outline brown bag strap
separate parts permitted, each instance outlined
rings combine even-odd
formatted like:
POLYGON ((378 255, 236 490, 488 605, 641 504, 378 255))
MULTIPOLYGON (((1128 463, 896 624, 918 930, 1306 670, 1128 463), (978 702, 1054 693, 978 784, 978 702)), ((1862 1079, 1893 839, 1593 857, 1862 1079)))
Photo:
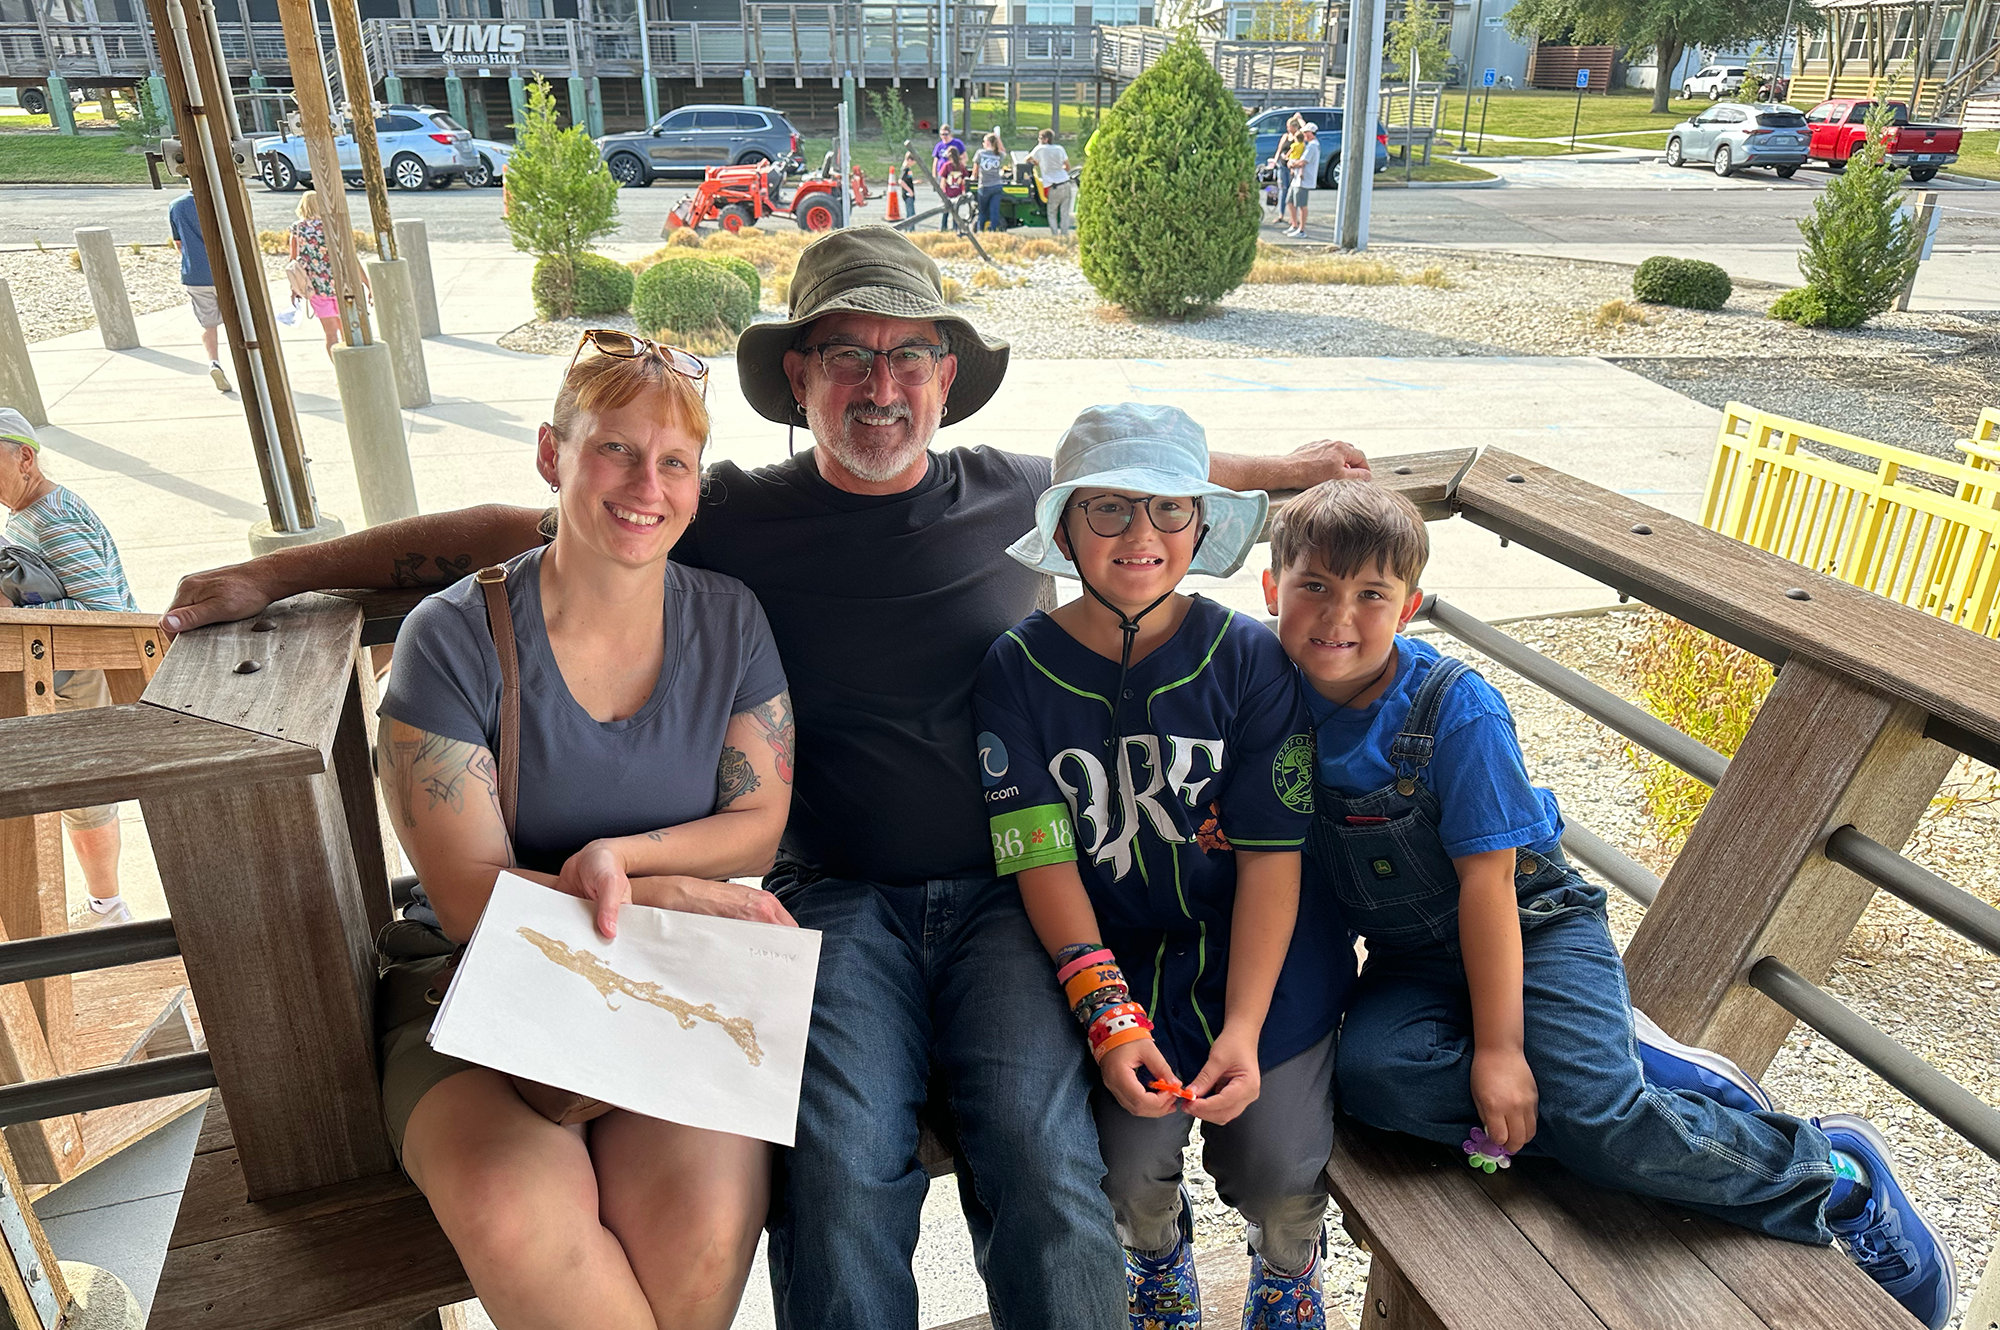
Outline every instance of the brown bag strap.
POLYGON ((516 639, 506 588, 508 570, 503 564, 480 569, 474 576, 484 592, 489 626, 498 658, 501 677, 500 751, 496 754, 501 812, 510 843, 515 834, 519 764, 520 716, 520 679, 516 639))

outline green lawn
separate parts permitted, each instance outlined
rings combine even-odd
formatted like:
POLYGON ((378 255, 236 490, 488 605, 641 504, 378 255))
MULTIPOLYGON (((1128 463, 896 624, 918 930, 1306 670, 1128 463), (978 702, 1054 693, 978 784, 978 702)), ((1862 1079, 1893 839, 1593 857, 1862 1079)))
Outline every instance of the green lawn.
MULTIPOLYGON (((1486 132, 1540 138, 1569 137, 1578 102, 1574 92, 1519 89, 1494 91, 1487 109, 1486 132)), ((1585 94, 1582 99, 1580 123, 1577 132, 1582 135, 1667 128, 1712 104, 1705 97, 1691 101, 1671 100, 1669 113, 1655 116, 1651 111, 1651 93, 1640 89, 1623 89, 1607 94, 1585 94)), ((1444 120, 1456 132, 1465 107, 1461 95, 1448 101, 1444 120)), ((1477 133, 1481 99, 1476 90, 1471 107, 1472 130, 1477 133)))
POLYGON ((1959 160, 1947 169, 1947 173, 1990 180, 2000 180, 2000 130, 1986 130, 1964 134, 1959 160))
MULTIPOLYGON (((1420 163, 1412 168, 1409 179, 1415 182, 1463 182, 1495 179, 1494 173, 1472 166, 1434 156, 1432 163, 1427 166, 1420 163)), ((1400 162, 1392 160, 1388 168, 1376 176, 1377 185, 1400 186, 1405 181, 1404 168, 1400 162)))
POLYGON ((126 139, 111 135, 64 136, 55 134, 6 132, 0 139, 0 184, 55 183, 106 184, 146 183, 149 179, 144 154, 131 151, 126 139))

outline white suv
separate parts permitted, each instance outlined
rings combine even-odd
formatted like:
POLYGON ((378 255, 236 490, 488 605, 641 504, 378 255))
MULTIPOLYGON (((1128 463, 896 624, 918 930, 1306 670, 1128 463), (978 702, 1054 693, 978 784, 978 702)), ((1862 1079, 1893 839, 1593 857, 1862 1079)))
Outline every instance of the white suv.
POLYGON ((1747 70, 1742 64, 1722 65, 1708 65, 1682 83, 1681 98, 1686 101, 1702 94, 1712 100, 1735 96, 1741 90, 1747 70))

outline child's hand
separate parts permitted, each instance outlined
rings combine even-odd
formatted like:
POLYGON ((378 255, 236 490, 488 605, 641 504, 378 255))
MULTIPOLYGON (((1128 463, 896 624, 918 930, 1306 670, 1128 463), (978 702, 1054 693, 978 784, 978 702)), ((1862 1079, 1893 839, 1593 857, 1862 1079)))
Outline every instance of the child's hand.
POLYGON ((1160 1118, 1171 1112, 1180 1101, 1172 1093, 1151 1091, 1145 1085, 1156 1079, 1175 1081, 1179 1080, 1151 1038, 1145 1038, 1120 1045, 1106 1053, 1100 1063, 1100 1072, 1106 1087, 1122 1107, 1135 1116, 1145 1118, 1160 1118))
POLYGON ((1261 1087, 1256 1034, 1236 1034, 1232 1027, 1227 1026, 1212 1045, 1207 1063, 1189 1086, 1197 1098, 1185 1106, 1188 1113, 1205 1122, 1221 1124, 1231 1121, 1258 1098, 1261 1087))
POLYGON ((1476 1051, 1473 1059, 1470 1088, 1486 1134, 1495 1143, 1517 1153, 1535 1136, 1538 1096, 1537 1085, 1523 1055, 1517 1049, 1503 1052, 1476 1051))

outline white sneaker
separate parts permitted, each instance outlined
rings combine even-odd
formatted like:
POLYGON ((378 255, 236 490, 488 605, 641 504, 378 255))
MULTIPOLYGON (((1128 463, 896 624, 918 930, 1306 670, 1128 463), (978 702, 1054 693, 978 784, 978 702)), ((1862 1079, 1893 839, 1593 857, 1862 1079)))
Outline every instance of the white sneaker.
POLYGON ((211 378, 218 390, 223 393, 231 392, 231 385, 224 371, 217 362, 212 362, 209 372, 211 378))
POLYGON ((134 922, 134 917, 125 902, 121 901, 109 911, 100 912, 86 905, 83 915, 83 923, 89 928, 134 922))

